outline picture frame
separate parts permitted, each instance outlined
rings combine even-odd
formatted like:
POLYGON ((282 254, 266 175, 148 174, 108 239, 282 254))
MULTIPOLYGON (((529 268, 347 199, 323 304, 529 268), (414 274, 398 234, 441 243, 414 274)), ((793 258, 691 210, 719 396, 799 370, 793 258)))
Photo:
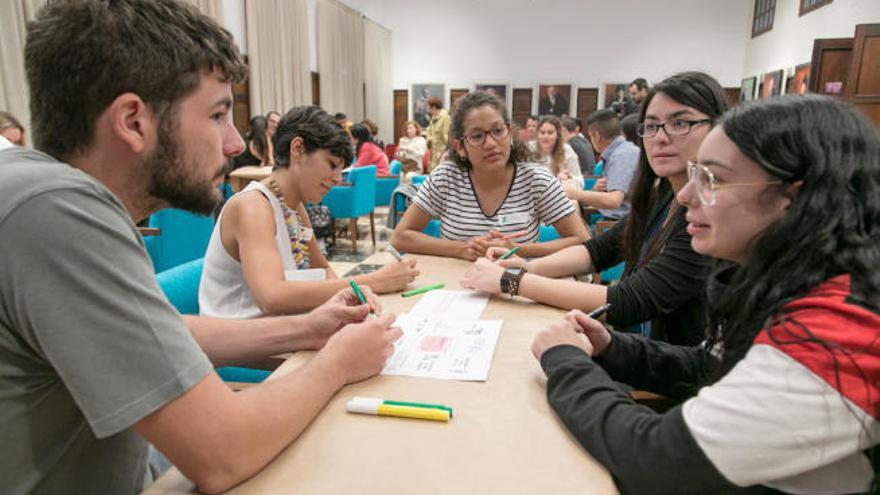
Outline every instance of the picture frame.
POLYGON ((420 124, 423 128, 427 128, 430 123, 431 116, 425 103, 428 98, 433 97, 437 97, 443 102, 445 108, 447 103, 446 94, 446 86, 442 83, 412 83, 410 93, 410 118, 420 124))
POLYGON ((798 94, 802 95, 809 92, 809 84, 811 72, 811 62, 806 62, 795 67, 793 79, 793 88, 792 93, 798 94))
POLYGON ((473 91, 478 91, 491 93, 496 95, 504 101, 505 107, 509 112, 511 111, 512 99, 511 85, 509 83, 493 82, 482 82, 473 84, 473 91))
POLYGON ((763 74, 760 92, 760 98, 767 98, 782 94, 783 78, 783 70, 780 69, 763 74))
POLYGON ((739 97, 739 101, 741 102, 753 100, 755 97, 755 92, 757 80, 756 76, 746 78, 742 79, 741 84, 739 97))
POLYGON ((539 83, 536 91, 537 105, 537 115, 541 116, 546 115, 554 115, 560 117, 573 114, 575 106, 572 98, 575 93, 573 84, 569 83, 547 82, 549 83, 539 83))

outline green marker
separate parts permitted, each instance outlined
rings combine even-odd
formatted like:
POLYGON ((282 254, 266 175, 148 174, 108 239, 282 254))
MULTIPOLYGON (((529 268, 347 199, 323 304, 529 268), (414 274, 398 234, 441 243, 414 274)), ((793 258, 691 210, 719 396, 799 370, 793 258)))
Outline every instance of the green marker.
POLYGON ((443 283, 438 283, 431 285, 415 289, 405 292, 400 296, 404 297, 408 297, 424 293, 432 290, 444 288, 445 284, 443 283))
MULTIPOLYGON (((350 280, 350 285, 353 290, 362 304, 367 304, 366 298, 360 288, 357 284, 354 279, 350 280)), ((370 308, 370 314, 374 314, 373 308, 370 308)))
POLYGON ((519 247, 515 247, 505 253, 501 256, 500 255, 499 260, 505 260, 509 258, 515 254, 519 249, 519 247))
POLYGON ((453 415, 453 411, 450 407, 441 405, 420 403, 412 402, 399 401, 387 400, 383 400, 383 404, 390 405, 403 406, 436 409, 448 411, 451 417, 453 415))

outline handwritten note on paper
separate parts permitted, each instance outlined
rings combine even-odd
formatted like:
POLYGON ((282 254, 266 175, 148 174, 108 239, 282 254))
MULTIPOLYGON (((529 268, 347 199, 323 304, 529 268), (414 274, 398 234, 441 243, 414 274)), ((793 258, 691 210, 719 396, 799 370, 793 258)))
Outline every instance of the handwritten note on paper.
POLYGON ((469 291, 435 290, 423 295, 415 306, 410 310, 409 315, 417 318, 429 319, 477 320, 480 316, 488 303, 489 294, 469 291))
POLYGON ((409 314, 401 314, 394 324, 403 330, 403 335, 395 344, 395 352, 387 361, 381 374, 475 381, 486 381, 502 324, 502 320, 473 320, 425 319, 409 314))

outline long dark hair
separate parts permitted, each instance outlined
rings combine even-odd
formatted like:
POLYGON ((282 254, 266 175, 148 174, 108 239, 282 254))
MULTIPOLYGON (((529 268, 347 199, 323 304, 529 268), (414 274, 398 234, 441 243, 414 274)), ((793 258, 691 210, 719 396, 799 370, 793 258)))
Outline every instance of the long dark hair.
MULTIPOLYGON (((451 120, 449 142, 449 155, 452 161, 462 169, 471 169, 471 163, 467 158, 458 154, 452 144, 453 140, 460 140, 463 145, 464 123, 465 118, 469 112, 483 106, 488 106, 494 109, 501 115, 504 122, 510 127, 511 121, 504 102, 498 96, 484 92, 471 92, 457 100, 451 120)), ((512 128, 510 132, 511 142, 511 147, 508 165, 517 163, 533 161, 533 155, 519 139, 517 134, 512 128)))
MULTIPOLYGON (((673 189, 667 178, 658 178, 650 166, 643 140, 639 140, 640 155, 639 168, 630 188, 629 195, 631 206, 631 211, 626 220, 623 242, 623 249, 627 275, 636 269, 644 241, 649 229, 652 211, 660 205, 671 200, 673 195, 673 189)), ((714 120, 720 118, 726 109, 726 102, 723 89, 716 79, 702 72, 684 72, 672 76, 660 82, 651 89, 644 100, 638 122, 644 122, 646 112, 652 100, 657 93, 662 93, 679 103, 693 108, 705 114, 714 120)), ((655 237, 647 253, 646 260, 651 259, 669 239, 685 222, 685 209, 680 207, 655 237)))
POLYGON ((245 137, 245 142, 253 145, 254 150, 260 155, 257 157, 267 164, 269 161, 268 151, 269 149, 267 136, 268 120, 265 116, 254 116, 250 121, 250 129, 245 137))
POLYGON ((355 156, 358 155, 363 144, 369 142, 373 142, 373 137, 371 132, 365 123, 358 123, 351 126, 350 132, 357 142, 355 150, 355 156))
POLYGON ((723 118, 723 130, 742 153, 785 184, 801 183, 799 191, 783 217, 771 225, 752 242, 746 262, 735 270, 720 265, 709 280, 710 303, 712 310, 709 338, 710 345, 721 344, 722 361, 716 376, 722 376, 741 360, 757 335, 772 317, 779 317, 785 304, 804 295, 811 289, 833 276, 851 274, 853 291, 852 300, 876 312, 880 310, 880 156, 880 135, 867 119, 848 105, 828 97, 792 95, 739 105, 723 118))

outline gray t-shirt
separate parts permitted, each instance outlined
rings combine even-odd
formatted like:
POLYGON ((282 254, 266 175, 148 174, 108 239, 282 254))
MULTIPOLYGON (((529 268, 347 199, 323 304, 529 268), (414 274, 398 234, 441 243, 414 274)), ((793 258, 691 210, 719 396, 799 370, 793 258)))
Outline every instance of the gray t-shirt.
POLYGON ((138 493, 143 487, 147 461, 147 442, 131 429, 135 423, 187 391, 211 372, 212 366, 158 286, 140 236, 122 204, 107 188, 86 174, 41 153, 19 148, 0 151, 0 378, 0 444, 5 452, 0 457, 0 493, 138 493))
POLYGON ((628 194, 630 186, 639 165, 640 150, 637 146, 627 140, 622 136, 617 136, 602 153, 602 158, 604 162, 604 175, 608 192, 621 191, 626 195, 624 200, 618 208, 612 209, 599 209, 603 217, 616 220, 621 219, 629 213, 630 205, 628 194))

